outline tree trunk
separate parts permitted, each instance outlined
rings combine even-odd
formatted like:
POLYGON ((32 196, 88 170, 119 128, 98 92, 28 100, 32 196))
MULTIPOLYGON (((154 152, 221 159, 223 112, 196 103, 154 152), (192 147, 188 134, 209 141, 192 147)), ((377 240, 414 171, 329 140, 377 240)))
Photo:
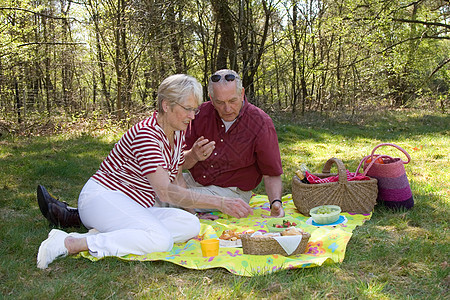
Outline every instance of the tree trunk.
MULTIPOLYGON (((133 85, 132 80, 133 82, 132 69, 132 65, 129 56, 127 44, 126 33, 126 22, 123 22, 122 27, 123 25, 123 28, 121 32, 121 46, 122 50, 121 51, 124 57, 125 64, 124 65, 122 74, 126 74, 125 79, 124 88, 125 86, 123 101, 124 101, 123 106, 127 108, 128 109, 130 109, 131 105, 132 85, 133 85)), ((122 17, 125 18, 125 16, 122 17)))
POLYGON ((292 24, 294 39, 294 45, 292 55, 292 69, 293 73, 292 88, 292 114, 296 114, 297 99, 298 95, 297 88, 297 56, 298 56, 300 52, 299 45, 298 30, 297 17, 297 4, 295 0, 294 0, 293 11, 292 24))
POLYGON ((174 7, 176 3, 170 2, 167 14, 170 31, 169 33, 170 37, 170 44, 172 55, 173 61, 174 59, 175 69, 176 73, 183 73, 183 67, 179 43, 177 39, 177 35, 181 35, 181 30, 180 32, 177 28, 177 24, 175 9, 174 7))
POLYGON ((22 123, 22 118, 21 114, 22 108, 22 104, 20 100, 19 89, 19 87, 18 82, 16 77, 15 76, 13 81, 14 83, 15 98, 17 115, 17 120, 19 124, 22 123))
POLYGON ((104 67, 106 65, 106 61, 105 61, 102 47, 100 37, 100 30, 98 22, 98 14, 94 12, 93 19, 95 27, 95 34, 96 40, 95 40, 97 51, 97 64, 100 72, 100 76, 101 92, 103 94, 105 102, 107 108, 109 113, 111 113, 112 112, 111 99, 110 93, 106 83, 106 77, 104 67))
MULTIPOLYGON (((71 61, 72 54, 70 48, 68 51, 65 47, 62 56, 63 54, 63 66, 61 70, 62 89, 64 108, 67 112, 72 110, 73 88, 73 67, 71 61)), ((65 0, 60 1, 62 15, 66 17, 62 21, 62 38, 64 43, 67 43, 69 40, 70 31, 69 24, 67 18, 71 3, 70 1, 66 6, 65 0)))
POLYGON ((123 75, 121 46, 121 42, 122 34, 124 23, 123 17, 125 0, 117 0, 116 20, 115 37, 115 65, 117 85, 116 109, 117 113, 117 117, 120 119, 122 118, 123 100, 123 75))
POLYGON ((230 9, 227 2, 222 0, 211 0, 212 7, 218 23, 220 30, 220 42, 219 51, 217 56, 216 67, 217 70, 221 69, 228 68, 228 58, 230 63, 234 61, 235 38, 234 31, 234 23, 230 11, 230 9))
POLYGON ((251 3, 247 1, 242 17, 244 17, 246 21, 244 31, 244 37, 251 36, 250 42, 246 37, 241 41, 242 49, 244 59, 243 78, 243 84, 246 89, 248 98, 256 102, 255 95, 254 78, 260 65, 262 56, 265 50, 265 46, 268 34, 270 19, 273 10, 273 6, 267 6, 267 2, 264 0, 262 3, 265 16, 262 35, 256 31, 257 25, 253 15, 251 3), (261 36, 259 43, 257 40, 257 36, 261 36), (246 52, 248 53, 244 56, 246 52))
MULTIPOLYGON (((203 68, 202 81, 203 91, 203 95, 204 99, 207 99, 208 95, 207 87, 209 74, 208 51, 208 37, 205 31, 207 28, 204 23, 202 16, 204 12, 202 5, 203 1, 198 0, 196 1, 197 7, 197 15, 199 22, 199 36, 202 47, 201 47, 203 62, 202 61, 203 68)), ((212 66, 212 61, 211 64, 212 66)))

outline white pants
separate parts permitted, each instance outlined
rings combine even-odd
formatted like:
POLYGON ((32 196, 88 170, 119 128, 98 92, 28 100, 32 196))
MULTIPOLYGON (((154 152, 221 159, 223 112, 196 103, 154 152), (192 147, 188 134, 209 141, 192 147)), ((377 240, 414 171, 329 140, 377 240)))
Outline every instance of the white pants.
POLYGON ((141 255, 154 252, 171 251, 174 242, 184 242, 198 235, 200 228, 200 223, 197 217, 183 210, 175 208, 143 207, 120 191, 113 191, 105 188, 90 178, 81 191, 78 202, 78 207, 81 220, 88 229, 94 228, 98 230, 98 234, 89 234, 85 235, 90 253, 95 257, 120 256, 131 254, 141 255))

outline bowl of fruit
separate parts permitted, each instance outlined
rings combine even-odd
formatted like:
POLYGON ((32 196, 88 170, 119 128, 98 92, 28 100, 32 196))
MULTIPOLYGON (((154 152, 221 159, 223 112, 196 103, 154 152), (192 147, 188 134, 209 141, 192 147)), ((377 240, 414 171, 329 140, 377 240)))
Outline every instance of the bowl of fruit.
POLYGON ((310 210, 310 214, 314 222, 318 224, 330 224, 335 222, 339 219, 341 211, 340 207, 336 205, 324 205, 316 207, 315 207, 310 210))
POLYGON ((286 217, 282 218, 273 218, 268 220, 267 223, 267 227, 269 232, 282 232, 286 229, 290 227, 294 227, 298 226, 299 221, 294 218, 290 217, 286 217))

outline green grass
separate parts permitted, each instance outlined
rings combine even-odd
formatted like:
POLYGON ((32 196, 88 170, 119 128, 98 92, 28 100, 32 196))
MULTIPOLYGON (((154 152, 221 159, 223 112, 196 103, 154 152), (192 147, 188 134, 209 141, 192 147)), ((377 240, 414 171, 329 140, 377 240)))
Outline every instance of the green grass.
MULTIPOLYGON (((37 207, 35 191, 37 184, 44 184, 52 193, 75 206, 79 191, 124 131, 107 122, 100 126, 91 120, 82 120, 66 125, 64 129, 49 135, 8 135, 0 138, 0 298, 21 299, 135 298, 168 299, 251 299, 256 298, 287 299, 449 299, 450 276, 449 271, 450 243, 449 234, 450 116, 416 111, 385 111, 371 115, 367 114, 330 116, 311 114, 301 117, 273 116, 279 137, 284 171, 283 180, 285 193, 289 193, 292 175, 302 162, 315 172, 320 171, 326 160, 334 156, 340 158, 351 172, 355 170, 361 158, 369 153, 380 142, 394 142, 411 153, 412 161, 406 168, 415 199, 415 207, 409 211, 391 211, 377 205, 371 220, 355 230, 349 243, 343 263, 315 268, 281 271, 274 274, 249 278, 235 276, 223 269, 191 270, 166 262, 130 262, 110 257, 94 263, 84 259, 63 258, 56 261, 43 271, 36 268, 36 255, 39 246, 51 229, 37 207)), ((380 153, 403 157, 398 151, 392 148, 380 148, 380 153)), ((264 188, 261 184, 255 191, 264 194, 264 188)))

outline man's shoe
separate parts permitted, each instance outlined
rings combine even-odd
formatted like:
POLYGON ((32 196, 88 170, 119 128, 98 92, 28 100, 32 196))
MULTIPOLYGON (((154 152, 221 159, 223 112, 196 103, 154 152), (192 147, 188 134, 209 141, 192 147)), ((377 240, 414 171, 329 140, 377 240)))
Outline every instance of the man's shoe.
POLYGON ((82 223, 79 216, 78 209, 67 207, 63 207, 57 204, 53 203, 48 203, 48 214, 50 222, 55 225, 65 228, 70 227, 80 227, 82 223))

